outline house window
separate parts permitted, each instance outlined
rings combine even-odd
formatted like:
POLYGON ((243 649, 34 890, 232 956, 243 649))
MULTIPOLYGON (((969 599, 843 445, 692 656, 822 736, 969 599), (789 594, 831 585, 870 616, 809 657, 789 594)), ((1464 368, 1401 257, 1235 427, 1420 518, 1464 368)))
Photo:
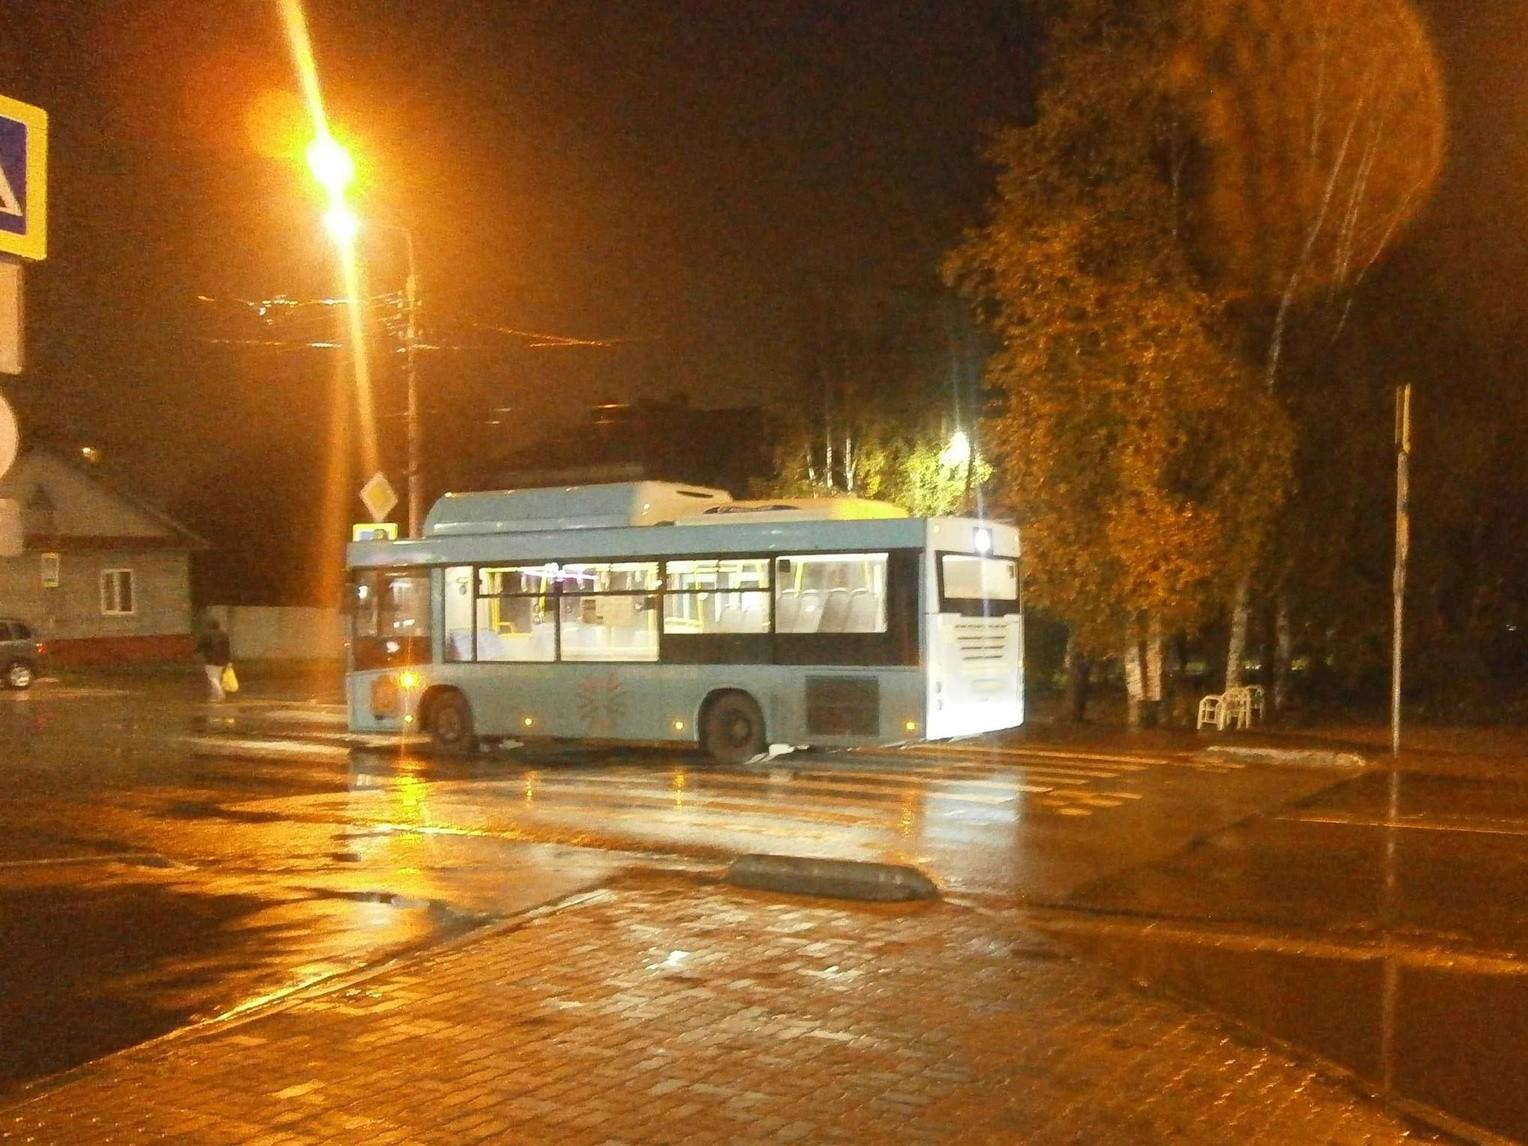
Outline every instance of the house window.
POLYGON ((61 572, 61 558, 59 553, 52 552, 40 554, 40 580, 43 588, 56 588, 60 586, 61 572))
POLYGON ((135 612, 133 571, 129 569, 104 570, 101 575, 101 603, 103 615, 128 615, 135 612))

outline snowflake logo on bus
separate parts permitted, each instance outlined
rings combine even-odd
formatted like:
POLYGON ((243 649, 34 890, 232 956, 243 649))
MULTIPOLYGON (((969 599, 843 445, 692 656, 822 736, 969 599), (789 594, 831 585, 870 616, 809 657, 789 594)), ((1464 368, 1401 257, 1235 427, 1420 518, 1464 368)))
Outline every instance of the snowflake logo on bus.
POLYGON ((602 675, 588 677, 577 686, 576 695, 580 714, 590 734, 614 733, 626 717, 627 699, 624 687, 614 671, 602 675))

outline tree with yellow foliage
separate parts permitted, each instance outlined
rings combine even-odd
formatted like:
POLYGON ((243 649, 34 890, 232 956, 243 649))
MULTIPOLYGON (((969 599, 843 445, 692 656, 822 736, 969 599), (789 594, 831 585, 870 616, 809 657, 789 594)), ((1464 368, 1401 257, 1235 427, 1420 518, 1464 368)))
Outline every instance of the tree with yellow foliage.
POLYGON ((946 275, 979 302, 1001 344, 988 366, 988 381, 1002 396, 984 435, 1006 502, 1024 528, 1029 599, 1067 620, 1076 652, 1122 652, 1135 715, 1160 702, 1163 635, 1203 620, 1232 586, 1252 572, 1289 480, 1291 428, 1256 370, 1227 347, 1223 299, 1204 288, 1183 238, 1185 143, 1177 108, 1162 80, 1176 32, 1168 4, 1115 5, 1105 0, 1079 0, 1059 26, 1035 124, 1002 131, 991 153, 1000 171, 989 217, 948 259, 946 275))

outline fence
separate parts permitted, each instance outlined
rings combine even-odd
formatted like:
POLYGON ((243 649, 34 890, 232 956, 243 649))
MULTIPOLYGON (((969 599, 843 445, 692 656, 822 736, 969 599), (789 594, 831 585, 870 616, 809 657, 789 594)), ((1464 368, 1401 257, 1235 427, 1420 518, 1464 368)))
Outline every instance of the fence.
POLYGON ((205 617, 216 618, 230 637, 233 655, 236 660, 339 660, 344 657, 345 620, 338 609, 313 607, 235 606, 210 606, 205 611, 205 617))

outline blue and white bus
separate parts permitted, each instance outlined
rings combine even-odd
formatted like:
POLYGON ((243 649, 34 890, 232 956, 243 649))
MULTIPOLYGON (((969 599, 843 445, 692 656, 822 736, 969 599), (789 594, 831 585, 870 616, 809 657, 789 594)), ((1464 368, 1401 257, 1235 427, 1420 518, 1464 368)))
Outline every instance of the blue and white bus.
POLYGON ((579 738, 690 742, 726 763, 753 759, 773 745, 875 745, 970 735, 1017 726, 1023 721, 1023 642, 1017 529, 971 518, 911 518, 893 505, 856 499, 735 501, 722 491, 653 481, 446 495, 432 507, 419 540, 354 542, 348 547, 350 628, 347 697, 352 731, 426 731, 441 750, 460 752, 508 739, 579 738))

